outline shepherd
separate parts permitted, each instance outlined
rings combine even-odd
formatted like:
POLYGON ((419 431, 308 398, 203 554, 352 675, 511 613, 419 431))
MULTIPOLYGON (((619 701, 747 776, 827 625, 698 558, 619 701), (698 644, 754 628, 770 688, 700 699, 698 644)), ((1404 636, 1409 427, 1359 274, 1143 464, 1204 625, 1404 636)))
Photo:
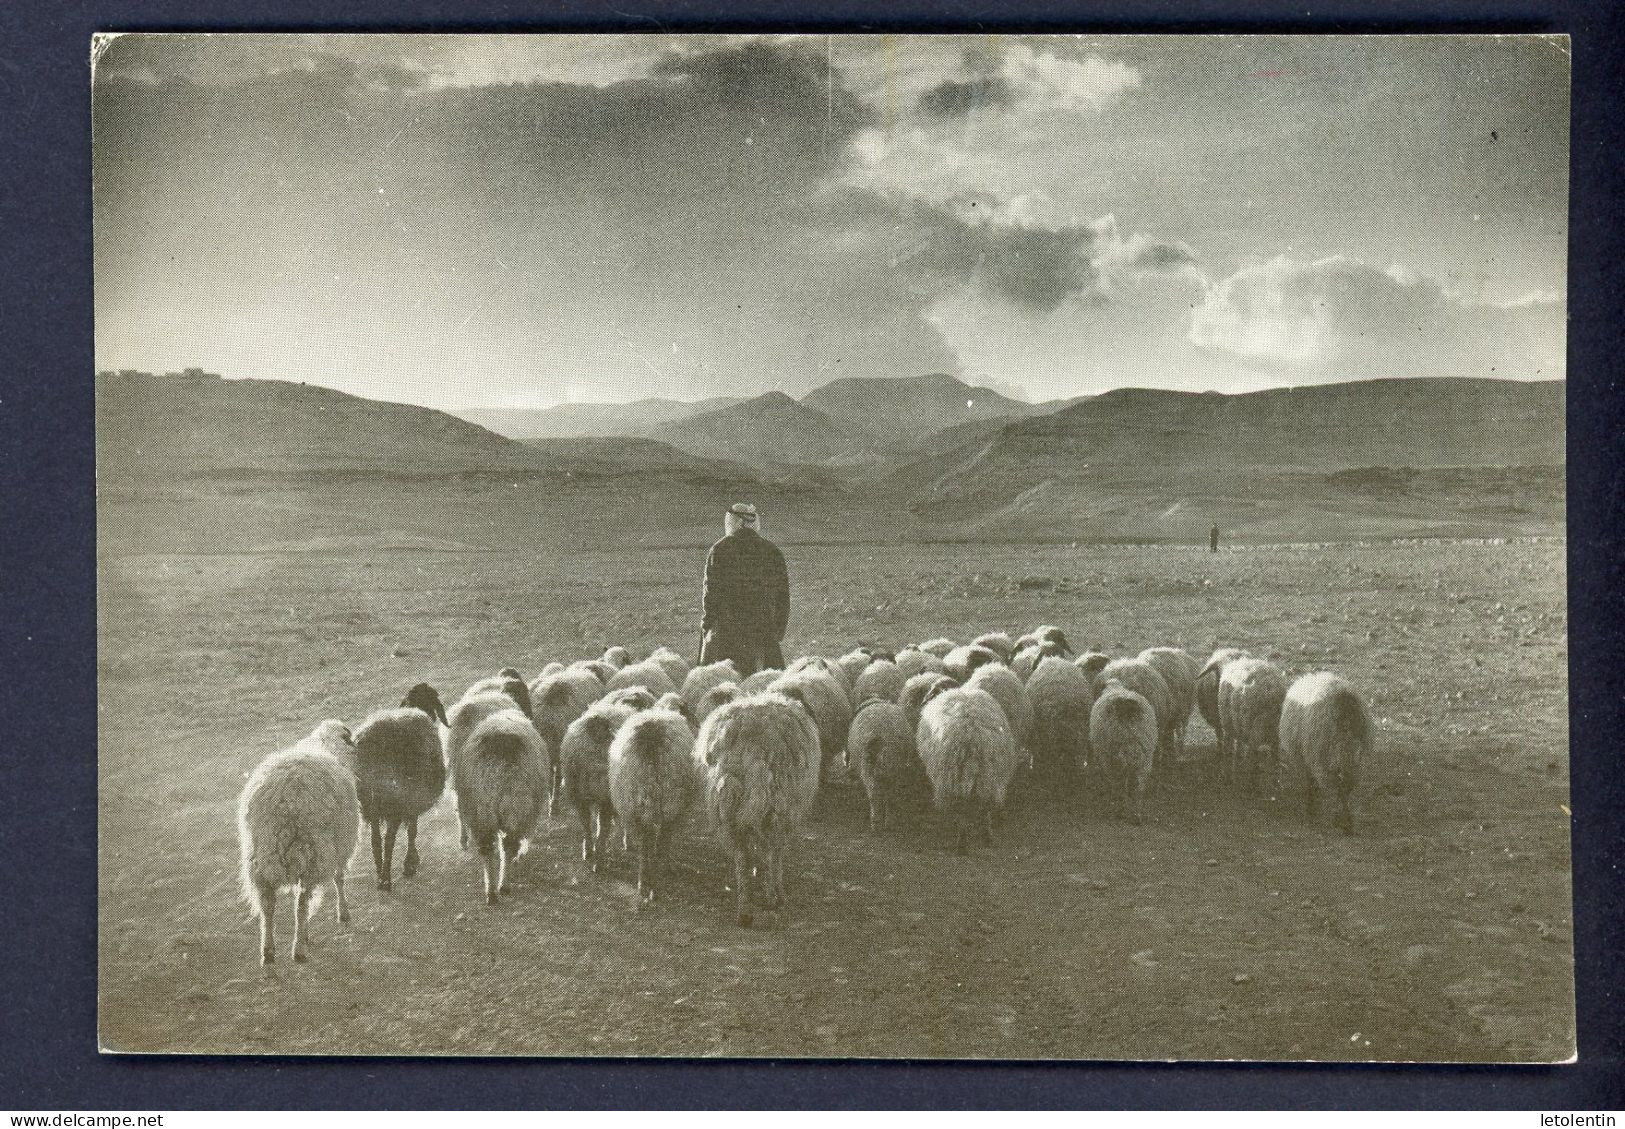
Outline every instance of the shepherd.
POLYGON ((725 512, 725 535, 710 548, 705 566, 702 601, 702 641, 700 661, 703 665, 730 658, 743 677, 764 669, 783 669, 784 661, 781 644, 785 633, 789 607, 788 573, 781 550, 760 534, 760 517, 754 504, 736 503, 725 512))
POLYGON ((1215 522, 1210 529, 1210 553, 1216 553, 1218 548, 1220 531, 1218 526, 1215 522))

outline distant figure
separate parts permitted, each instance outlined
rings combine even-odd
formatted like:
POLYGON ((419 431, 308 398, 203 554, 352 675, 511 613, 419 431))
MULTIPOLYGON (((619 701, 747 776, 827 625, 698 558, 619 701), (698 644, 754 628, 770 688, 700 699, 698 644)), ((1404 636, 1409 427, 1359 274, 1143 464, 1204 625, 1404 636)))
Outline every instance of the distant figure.
POLYGON ((725 515, 725 536, 711 547, 706 561, 702 603, 702 643, 700 661, 703 665, 731 658, 742 677, 760 670, 785 666, 781 645, 787 625, 789 594, 786 563, 779 549, 759 533, 759 516, 754 505, 741 503, 731 506, 725 515))
POLYGON ((1210 552, 1216 553, 1219 541, 1219 528, 1217 524, 1213 524, 1210 530, 1210 552))

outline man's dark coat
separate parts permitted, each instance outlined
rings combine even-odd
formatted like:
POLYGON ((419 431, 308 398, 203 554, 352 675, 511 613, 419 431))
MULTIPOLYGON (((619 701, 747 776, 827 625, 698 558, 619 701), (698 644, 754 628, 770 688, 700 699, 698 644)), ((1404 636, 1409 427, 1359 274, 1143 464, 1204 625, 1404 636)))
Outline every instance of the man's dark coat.
POLYGON ((784 661, 780 644, 785 634, 789 607, 788 575, 785 561, 778 548, 747 525, 716 542, 709 551, 705 569, 701 622, 705 634, 700 660, 704 664, 731 658, 743 677, 765 668, 783 668, 784 661))

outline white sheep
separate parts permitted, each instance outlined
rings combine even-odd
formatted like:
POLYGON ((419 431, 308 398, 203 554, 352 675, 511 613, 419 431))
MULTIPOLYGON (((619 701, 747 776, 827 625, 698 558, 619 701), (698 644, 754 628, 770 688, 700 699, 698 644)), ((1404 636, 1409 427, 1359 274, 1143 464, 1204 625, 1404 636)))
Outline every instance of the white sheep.
POLYGON ((1006 666, 999 662, 978 666, 964 685, 986 691, 999 702, 1006 715, 1019 750, 1026 748, 1032 732, 1033 712, 1028 693, 1021 680, 1006 666))
POLYGON ((1173 716, 1172 695, 1166 682, 1154 666, 1135 657, 1135 659, 1115 659, 1107 663, 1094 677, 1093 688, 1097 697, 1108 682, 1115 679, 1148 701, 1157 717, 1160 751, 1167 752, 1173 745, 1173 716))
POLYGON ((630 706, 616 702, 598 701, 591 706, 568 727, 561 743, 562 789, 582 826, 582 858, 595 873, 601 867, 615 813, 608 778, 608 750, 620 728, 637 712, 630 706))
POLYGON ((858 676, 854 684, 852 698, 855 706, 860 707, 866 701, 873 699, 895 702, 906 681, 899 667, 893 662, 884 659, 872 662, 858 676))
POLYGON ((827 675, 839 687, 851 707, 852 684, 848 679, 845 671, 837 662, 818 656, 803 656, 791 662, 787 668, 786 673, 799 673, 810 669, 819 671, 827 675))
POLYGON ((562 773, 561 746, 564 735, 569 726, 604 694, 604 686, 591 671, 579 667, 541 676, 529 685, 533 722, 543 738, 547 753, 550 785, 549 813, 556 811, 558 791, 562 773))
POLYGON ((973 645, 983 647, 994 652, 1002 663, 1008 664, 1013 656, 1014 650, 1014 644, 1009 635, 1002 631, 983 633, 972 641, 973 645))
POLYGON ((898 705, 903 709, 909 725, 915 727, 926 703, 941 693, 958 685, 956 681, 944 673, 924 672, 907 679, 897 698, 898 705))
POLYGON ((942 659, 958 645, 952 640, 944 637, 940 637, 915 645, 915 649, 938 658, 942 659))
POLYGON ((1119 816, 1137 825, 1142 823, 1145 786, 1152 769, 1159 736, 1157 719, 1150 702, 1114 678, 1105 684, 1090 710, 1089 737, 1092 756, 1102 765, 1111 784, 1119 816))
POLYGON ((693 667, 686 676, 679 691, 691 710, 697 708, 700 701, 709 690, 725 683, 739 683, 742 677, 730 658, 715 663, 693 667))
POLYGON ((1062 657, 1052 655, 1044 657, 1025 684, 1025 690, 1033 714, 1028 744, 1035 772, 1052 777, 1077 776, 1087 767, 1089 760, 1089 717, 1095 694, 1089 678, 1071 662, 1062 657))
POLYGON ((801 703, 808 711, 817 726, 826 774, 833 770, 845 747, 845 742, 852 715, 849 699, 836 679, 824 669, 809 667, 787 672, 770 683, 769 690, 801 703))
POLYGON ((1279 726, 1287 685, 1283 673, 1267 661, 1245 656, 1227 663, 1220 678, 1218 702, 1224 746, 1220 756, 1227 754, 1230 778, 1240 787, 1258 790, 1260 769, 1268 773, 1267 782, 1276 776, 1279 757, 1279 726))
MULTIPOLYGON (((448 725, 444 743, 448 771, 451 778, 453 794, 457 798, 460 827, 460 846, 469 847, 469 825, 461 810, 462 796, 469 786, 467 774, 468 762, 465 751, 474 732, 485 719, 507 710, 514 710, 530 720, 528 687, 521 681, 507 680, 505 691, 487 691, 467 694, 447 712, 448 725), (515 695, 523 695, 523 706, 515 695)), ((544 764, 546 759, 544 743, 544 764)))
POLYGON ((274 963, 274 917, 277 895, 281 889, 297 888, 292 960, 305 962, 309 916, 322 886, 330 880, 335 886, 338 922, 347 923, 350 918, 343 877, 355 848, 361 816, 354 778, 348 763, 353 751, 349 732, 340 721, 327 720, 292 748, 270 755, 251 773, 240 796, 237 810, 241 891, 259 919, 261 964, 274 963))
POLYGON ((694 720, 696 725, 702 725, 709 715, 722 706, 745 695, 738 683, 724 683, 709 690, 701 698, 694 711, 694 720))
POLYGON ((1185 748, 1186 732, 1195 701, 1195 683, 1201 668, 1194 658, 1180 648, 1161 646, 1144 649, 1138 656, 1139 661, 1147 663, 1162 676, 1169 692, 1169 717, 1160 720, 1168 737, 1168 745, 1182 756, 1185 748))
POLYGON ((401 876, 411 879, 421 861, 416 846, 417 820, 438 801, 444 790, 446 771, 439 727, 448 720, 437 692, 424 682, 411 687, 399 708, 375 712, 354 731, 354 772, 362 819, 369 824, 378 889, 391 891, 393 849, 399 829, 405 824, 408 844, 401 876))
POLYGON ((869 824, 871 832, 883 830, 899 800, 923 791, 924 775, 915 746, 915 732, 903 708, 894 702, 873 698, 865 701, 854 716, 847 740, 847 762, 862 782, 869 802, 869 824))
POLYGON ((1018 644, 1009 664, 1014 673, 1025 682, 1044 659, 1050 657, 1064 657, 1066 653, 1061 644, 1053 641, 1035 639, 1018 644))
POLYGON ((641 905, 654 900, 673 830, 690 809, 703 784, 694 758, 695 736, 686 719, 671 710, 651 709, 637 712, 621 726, 608 750, 608 782, 614 809, 625 833, 636 842, 639 855, 637 886, 641 905))
POLYGON ((656 648, 645 661, 660 666, 672 683, 674 689, 682 684, 691 668, 691 664, 668 646, 663 645, 656 648))
POLYGON ((747 695, 755 695, 765 691, 780 677, 785 673, 782 669, 774 668, 766 668, 746 677, 740 684, 741 690, 747 695))
POLYGON ((783 905, 783 851, 796 835, 816 797, 823 759, 817 727, 804 707, 772 692, 727 703, 710 715, 702 726, 694 748, 694 763, 706 772, 707 809, 716 834, 734 855, 737 921, 747 928, 753 921, 751 889, 753 876, 764 886, 766 907, 776 911, 783 905))
POLYGON ((1222 722, 1218 707, 1218 689, 1224 666, 1235 660, 1246 656, 1246 651, 1236 648, 1221 648, 1215 650, 1199 673, 1195 683, 1194 697, 1197 708, 1214 733, 1221 753, 1226 746, 1221 728, 1222 722))
POLYGON ((843 655, 836 661, 845 673, 847 677, 848 684, 853 686, 855 690, 857 680, 865 669, 873 662, 875 657, 870 651, 863 648, 858 648, 843 655))
POLYGON ((1017 753, 1010 726, 999 703, 983 690, 956 688, 942 692, 923 707, 916 733, 916 744, 938 810, 950 816, 956 824, 955 850, 965 854, 972 831, 978 832, 984 844, 992 844, 992 815, 1004 803, 1005 793, 1016 766, 1017 753))
POLYGON ((898 652, 894 661, 905 682, 919 674, 928 673, 942 675, 948 672, 940 657, 922 650, 917 647, 908 647, 898 652))
POLYGON ((988 648, 972 644, 957 647, 942 659, 947 672, 963 684, 977 668, 984 665, 1002 662, 997 654, 988 648))
POLYGON ((550 779, 544 741, 529 718, 516 708, 499 709, 480 720, 461 747, 454 777, 459 816, 475 849, 481 854, 486 904, 497 905, 498 895, 510 892, 510 869, 545 808, 550 779))
POLYGON ((1366 703, 1346 680, 1331 672, 1316 672, 1293 681, 1284 698, 1279 725, 1280 758, 1288 770, 1306 786, 1306 806, 1311 822, 1317 819, 1322 799, 1332 811, 1336 825, 1349 835, 1354 833, 1353 795, 1358 784, 1362 762, 1370 756, 1375 729, 1366 703))
POLYGON ((674 679, 668 667, 651 658, 638 663, 631 664, 615 672, 604 685, 606 693, 629 687, 642 687, 648 690, 657 698, 665 693, 676 692, 681 677, 686 677, 686 670, 674 679))
POLYGON ((627 648, 617 645, 612 645, 606 649, 601 657, 603 661, 618 670, 623 668, 631 663, 631 655, 627 648))

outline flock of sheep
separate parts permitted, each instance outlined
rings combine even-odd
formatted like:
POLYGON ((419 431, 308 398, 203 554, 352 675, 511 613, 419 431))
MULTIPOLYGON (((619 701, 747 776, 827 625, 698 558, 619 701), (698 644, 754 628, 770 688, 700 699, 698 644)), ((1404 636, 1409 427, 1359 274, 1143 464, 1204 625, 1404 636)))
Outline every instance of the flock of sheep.
POLYGON ((1234 649, 1217 650, 1204 666, 1178 647, 1153 647, 1130 659, 1073 652, 1061 629, 1045 625, 1015 640, 999 631, 962 645, 941 638, 891 652, 865 646, 835 659, 810 656, 742 679, 730 662, 694 667, 665 646, 636 663, 622 646, 569 665, 553 662, 530 684, 511 668, 473 684, 448 712, 432 686, 414 685, 399 708, 374 713, 354 732, 330 719, 297 745, 267 758, 249 777, 238 806, 243 892, 259 918, 262 964, 274 961, 273 916, 279 891, 297 889, 293 959, 303 961, 313 896, 330 880, 336 888, 338 920, 349 920, 343 880, 363 819, 369 824, 379 889, 390 890, 397 832, 408 832, 403 878, 417 870, 416 821, 439 800, 449 774, 465 846, 481 855, 487 903, 510 891, 507 870, 545 813, 567 803, 581 822, 583 860, 596 872, 606 857, 614 823, 637 853, 640 902, 654 899, 673 829, 700 807, 734 859, 738 922, 749 927, 755 903, 777 911, 783 903, 783 854, 824 783, 844 768, 856 773, 868 797, 871 829, 883 829, 895 807, 927 792, 954 825, 956 850, 964 853, 973 837, 991 843, 993 819, 1018 771, 1060 782, 1099 775, 1124 819, 1141 822, 1147 781, 1156 765, 1184 747, 1186 723, 1197 709, 1218 735, 1220 773, 1251 790, 1287 771, 1307 786, 1309 816, 1325 800, 1343 831, 1353 831, 1352 795, 1374 732, 1360 694, 1335 673, 1310 673, 1289 686, 1277 666, 1234 649))

